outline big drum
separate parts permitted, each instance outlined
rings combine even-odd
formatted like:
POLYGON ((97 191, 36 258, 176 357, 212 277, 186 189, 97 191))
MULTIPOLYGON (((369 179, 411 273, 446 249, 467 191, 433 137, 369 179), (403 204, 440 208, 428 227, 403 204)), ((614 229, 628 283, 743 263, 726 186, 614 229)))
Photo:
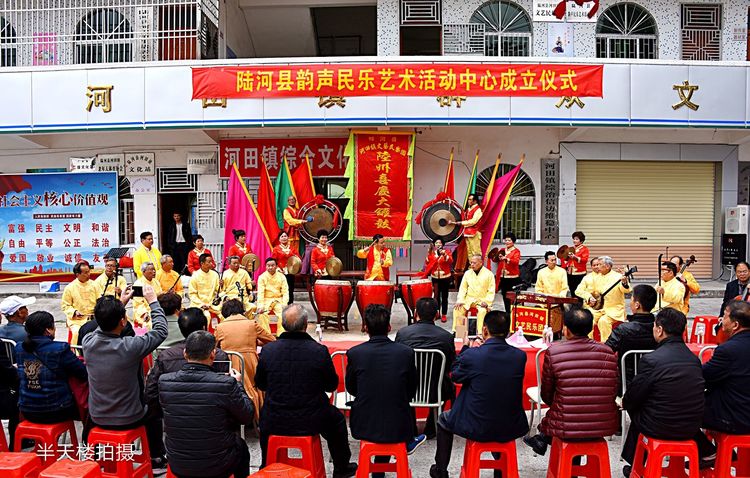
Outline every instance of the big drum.
POLYGON ((433 287, 431 279, 420 279, 402 282, 399 286, 401 300, 407 313, 407 320, 410 325, 415 314, 416 303, 420 298, 433 297, 433 287))
POLYGON ((347 317, 348 313, 353 301, 353 288, 351 283, 347 281, 335 280, 326 280, 318 279, 314 284, 313 289, 314 307, 318 315, 319 322, 326 328, 329 321, 335 322, 336 328, 348 330, 347 317))
POLYGON ((385 306, 390 312, 394 299, 394 287, 393 283, 386 281, 358 281, 355 294, 358 309, 362 319, 362 329, 364 332, 364 312, 367 306, 371 304, 379 304, 385 306))

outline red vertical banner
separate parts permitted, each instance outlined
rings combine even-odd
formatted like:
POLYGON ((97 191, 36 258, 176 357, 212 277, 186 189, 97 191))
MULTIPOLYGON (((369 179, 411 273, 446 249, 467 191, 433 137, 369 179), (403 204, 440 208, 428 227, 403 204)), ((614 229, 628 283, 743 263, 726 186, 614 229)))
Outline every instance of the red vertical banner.
POLYGON ((382 234, 386 239, 399 241, 403 239, 409 225, 411 202, 410 165, 410 147, 411 135, 404 135, 363 133, 354 135, 355 158, 354 208, 353 213, 355 239, 368 240, 376 234, 382 234))

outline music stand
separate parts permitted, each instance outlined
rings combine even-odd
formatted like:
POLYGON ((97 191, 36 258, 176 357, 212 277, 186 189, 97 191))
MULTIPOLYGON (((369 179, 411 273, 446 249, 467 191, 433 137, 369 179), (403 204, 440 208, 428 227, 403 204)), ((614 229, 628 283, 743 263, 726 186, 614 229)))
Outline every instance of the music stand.
POLYGON ((128 247, 120 247, 116 248, 112 248, 103 256, 106 258, 113 258, 118 259, 118 269, 119 267, 119 259, 127 255, 130 248, 128 247))

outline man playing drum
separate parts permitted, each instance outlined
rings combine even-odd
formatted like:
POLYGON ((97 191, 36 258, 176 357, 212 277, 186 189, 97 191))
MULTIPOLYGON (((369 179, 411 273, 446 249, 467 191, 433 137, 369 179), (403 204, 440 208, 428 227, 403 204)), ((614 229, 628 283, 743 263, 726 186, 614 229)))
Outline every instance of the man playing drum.
POLYGON ((476 254, 470 257, 469 266, 471 268, 464 273, 458 292, 457 300, 454 309, 453 332, 458 324, 468 327, 466 320, 467 313, 474 306, 477 310, 477 331, 481 331, 484 321, 484 317, 491 307, 495 296, 495 278, 491 271, 483 266, 483 260, 481 254, 476 254))
POLYGON ((227 259, 229 263, 229 268, 223 272, 222 279, 222 294, 227 300, 232 299, 241 299, 246 313, 249 309, 254 311, 255 306, 251 304, 251 292, 253 288, 253 283, 247 271, 241 267, 240 258, 237 256, 229 256, 227 259))
POLYGON ((287 306, 289 299, 289 290, 285 276, 277 270, 277 261, 273 258, 268 258, 265 263, 266 267, 266 271, 261 274, 258 279, 258 286, 257 307, 262 311, 267 311, 259 316, 258 321, 263 328, 270 332, 270 326, 269 315, 272 311, 277 319, 277 335, 280 335, 284 330, 281 321, 283 307, 287 306))
POLYGON ((358 258, 367 260, 367 268, 365 274, 364 279, 370 281, 389 281, 389 269, 393 262, 391 251, 385 247, 385 241, 384 236, 380 234, 373 235, 373 241, 372 245, 359 250, 357 253, 358 258))

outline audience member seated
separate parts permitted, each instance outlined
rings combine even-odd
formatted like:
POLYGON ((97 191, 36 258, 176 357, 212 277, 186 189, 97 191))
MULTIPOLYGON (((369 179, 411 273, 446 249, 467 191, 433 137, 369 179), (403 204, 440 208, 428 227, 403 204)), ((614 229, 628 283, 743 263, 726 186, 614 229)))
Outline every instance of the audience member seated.
POLYGON ((9 445, 12 452, 15 433, 19 421, 18 398, 19 378, 17 370, 13 365, 13 361, 5 347, 0 347, 0 419, 8 420, 9 445))
POLYGON ((683 335, 686 325, 686 317, 682 312, 672 308, 662 309, 656 316, 653 331, 654 337, 658 345, 654 351, 643 356, 639 361, 638 370, 623 398, 623 408, 630 414, 631 424, 624 445, 621 456, 628 463, 623 470, 624 475, 629 477, 639 434, 658 439, 671 440, 687 440, 695 437, 701 426, 704 407, 704 382, 700 361, 683 342, 683 335))
MULTIPOLYGON (((706 429, 723 433, 746 435, 750 433, 750 304, 743 301, 735 300, 728 303, 724 310, 721 326, 729 339, 715 349, 713 356, 703 367, 703 375, 706 386, 703 425, 706 429)), ((704 465, 710 465, 715 458, 716 448, 700 433, 695 437, 704 465)))
POLYGON ((221 315, 226 318, 216 327, 215 334, 218 346, 225 350, 229 350, 240 353, 243 357, 245 365, 243 381, 244 389, 254 404, 256 421, 258 418, 258 414, 263 404, 263 395, 256 388, 254 379, 258 362, 257 348, 274 341, 275 337, 259 325, 258 321, 249 319, 244 315, 245 311, 243 302, 238 299, 231 299, 224 303, 221 310, 221 315))
MULTIPOLYGON (((506 343, 510 325, 508 317, 504 312, 493 310, 486 314, 481 332, 483 339, 476 339, 480 346, 471 348, 468 337, 463 335, 464 346, 454 362, 451 375, 454 382, 463 386, 451 410, 442 413, 438 420, 435 464, 431 466, 429 473, 431 478, 447 478, 454 434, 478 442, 507 442, 525 435, 529 429, 522 403, 523 393, 523 380, 527 353, 506 343)), ((496 470, 494 476, 500 478, 501 472, 496 470)))
MULTIPOLYGON (((427 439, 423 434, 414 439, 413 430, 414 415, 409 404, 416 394, 418 382, 413 350, 408 346, 395 343, 387 337, 390 330, 390 311, 380 304, 367 305, 364 316, 365 329, 370 337, 368 341, 351 348, 347 353, 348 362, 345 378, 346 390, 355 397, 351 406, 350 423, 352 436, 356 439, 377 443, 405 443, 410 454, 427 439)), ((389 457, 375 457, 375 462, 387 462, 389 457)), ((372 476, 383 476, 381 473, 372 476)))
POLYGON ((24 324, 29 314, 27 306, 35 303, 35 297, 23 298, 13 295, 4 299, 0 304, 0 312, 4 315, 8 322, 6 325, 0 326, 0 338, 10 339, 16 342, 16 344, 23 342, 27 336, 24 324))
POLYGON ((178 325, 179 314, 182 304, 182 297, 172 291, 158 295, 157 299, 166 317, 168 328, 168 333, 167 338, 161 345, 165 347, 170 347, 185 340, 178 325))
POLYGON ((179 478, 195 477, 208 478, 247 477, 249 473, 249 451, 246 443, 237 431, 240 424, 251 424, 253 417, 253 406, 237 379, 225 374, 216 373, 212 368, 216 355, 216 339, 210 332, 200 330, 192 333, 186 339, 184 352, 187 362, 180 371, 162 375, 159 380, 159 395, 164 417, 168 455, 171 471, 179 478))
MULTIPOLYGON (((437 302, 433 297, 417 299, 415 310, 416 314, 416 322, 398 331, 394 342, 404 344, 413 349, 438 349, 445 355, 445 364, 441 397, 443 401, 455 399, 455 388, 450 378, 450 373, 455 357, 455 347, 453 334, 435 324, 435 320, 439 318, 439 307, 437 302)), ((428 439, 436 437, 436 431, 433 413, 429 413, 425 425, 424 432, 428 439)), ((437 383, 439 368, 435 367, 431 383, 437 383)), ((429 401, 434 401, 437 397, 431 393, 429 401)), ((416 422, 415 424, 414 434, 417 435, 416 422)))
POLYGON ((121 333, 128 323, 124 304, 133 294, 132 289, 126 289, 119 300, 111 296, 104 296, 97 301, 94 311, 94 316, 99 328, 84 338, 83 347, 89 378, 89 412, 94 426, 114 430, 131 430, 145 425, 153 467, 156 473, 166 467, 165 450, 159 447, 161 427, 158 419, 153 414, 148 417, 144 405, 144 382, 142 368, 142 360, 154 351, 167 337, 167 323, 163 311, 158 302, 154 289, 148 285, 143 285, 143 298, 149 304, 152 329, 142 336, 122 337, 121 333))
POLYGON ((545 352, 540 397, 550 407, 539 426, 540 433, 532 437, 525 437, 524 442, 533 448, 536 454, 544 455, 554 436, 565 441, 592 440, 612 435, 619 429, 618 416, 615 400, 618 385, 617 360, 611 348, 587 337, 593 329, 593 315, 587 310, 574 307, 565 312, 563 333, 566 340, 553 343, 545 352))
POLYGON ((54 317, 47 311, 37 311, 28 316, 25 325, 29 337, 23 342, 18 344, 15 351, 20 382, 18 406, 25 419, 35 423, 50 424, 80 419, 77 405, 68 384, 68 377, 73 376, 85 381, 88 377, 86 368, 81 360, 76 357, 67 342, 54 341, 55 333, 54 317))
MULTIPOLYGON (((650 285, 642 284, 634 287, 630 303, 632 315, 628 315, 626 321, 614 330, 605 343, 618 355, 618 365, 622 364, 621 359, 629 350, 654 350, 657 345, 653 334, 654 316, 651 312, 657 301, 656 290, 650 285)), ((626 358, 626 384, 628 387, 635 373, 636 357, 626 358)))
POLYGON ((292 304, 283 309, 281 318, 285 332, 279 336, 278 340, 262 348, 255 376, 256 387, 265 392, 265 404, 260 413, 260 440, 262 455, 262 466, 265 466, 269 435, 294 436, 311 436, 320 434, 327 442, 334 466, 333 478, 345 478, 354 476, 358 465, 349 462, 351 453, 348 442, 348 432, 344 415, 329 402, 326 392, 334 392, 338 384, 338 377, 326 346, 318 343, 306 332, 308 317, 307 311, 302 305, 292 304))

